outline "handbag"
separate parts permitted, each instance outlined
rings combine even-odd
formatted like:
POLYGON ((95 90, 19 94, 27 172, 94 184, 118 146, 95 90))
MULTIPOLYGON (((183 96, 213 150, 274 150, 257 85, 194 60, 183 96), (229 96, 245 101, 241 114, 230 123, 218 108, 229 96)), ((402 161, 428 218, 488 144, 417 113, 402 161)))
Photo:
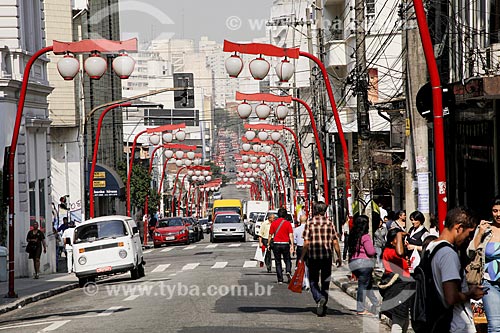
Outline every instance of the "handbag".
POLYGON ((486 245, 492 236, 492 232, 489 232, 484 238, 479 245, 475 251, 474 259, 467 265, 465 269, 466 275, 466 279, 468 284, 476 285, 480 285, 482 282, 484 274, 484 270, 485 258, 484 249, 486 245))
POLYGON ((270 239, 269 244, 269 248, 272 250, 274 247, 274 235, 276 235, 279 231, 281 227, 285 221, 284 219, 283 219, 277 229, 272 238, 270 239))
POLYGON ((261 247, 257 247, 256 250, 254 257, 254 261, 255 260, 259 262, 264 262, 264 260, 266 253, 267 249, 266 249, 263 251, 261 247))

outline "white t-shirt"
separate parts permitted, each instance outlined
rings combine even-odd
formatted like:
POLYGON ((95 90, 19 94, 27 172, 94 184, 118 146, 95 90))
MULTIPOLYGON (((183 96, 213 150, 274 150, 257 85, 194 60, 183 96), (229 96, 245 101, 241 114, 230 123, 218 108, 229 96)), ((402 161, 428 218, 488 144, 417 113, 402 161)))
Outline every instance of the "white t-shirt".
POLYGON ((304 243, 303 234, 305 226, 305 223, 303 224, 294 229, 294 242, 296 246, 303 246, 304 243))
MULTIPOLYGON (((458 255, 451 247, 442 247, 435 255, 431 264, 433 275, 437 290, 444 305, 446 306, 444 299, 443 282, 455 280, 461 280, 461 286, 462 292, 468 292, 468 287, 465 279, 460 277, 460 271, 461 267, 458 255)), ((473 316, 470 302, 468 301, 465 303, 454 305, 453 314, 451 325, 450 333, 475 333, 476 329, 473 320, 473 316)), ((429 244, 427 249, 432 252, 437 245, 443 241, 439 241, 437 242, 432 242, 429 244)))
POLYGON ((66 244, 65 246, 67 247, 71 247, 73 243, 73 239, 74 235, 75 227, 69 228, 67 228, 63 233, 62 238, 63 242, 67 239, 65 238, 70 238, 70 244, 66 244))

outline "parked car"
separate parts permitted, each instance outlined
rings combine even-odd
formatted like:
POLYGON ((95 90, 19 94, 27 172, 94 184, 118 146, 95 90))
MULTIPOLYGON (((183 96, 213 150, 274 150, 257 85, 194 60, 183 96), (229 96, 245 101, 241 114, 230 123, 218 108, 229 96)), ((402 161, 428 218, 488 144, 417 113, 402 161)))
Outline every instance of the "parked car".
POLYGON ((203 232, 208 234, 210 233, 210 229, 211 223, 208 218, 203 218, 198 220, 202 228, 203 232))
POLYGON ((137 226, 135 221, 129 217, 116 215, 114 216, 106 216, 88 220, 82 223, 75 229, 73 247, 73 256, 75 273, 79 280, 80 287, 82 287, 89 281, 95 281, 96 277, 102 275, 108 275, 130 271, 132 280, 145 276, 142 246, 137 226))
POLYGON ((215 192, 213 195, 213 200, 221 200, 222 198, 222 194, 219 192, 215 192))
POLYGON ((183 243, 188 244, 190 243, 189 230, 184 218, 180 217, 171 217, 169 218, 160 219, 157 223, 153 235, 153 239, 154 247, 157 248, 164 244, 168 244, 183 243))
POLYGON ((245 226, 241 218, 241 214, 229 213, 223 214, 217 214, 213 221, 210 239, 211 242, 216 242, 217 240, 235 238, 245 242, 246 238, 245 226))

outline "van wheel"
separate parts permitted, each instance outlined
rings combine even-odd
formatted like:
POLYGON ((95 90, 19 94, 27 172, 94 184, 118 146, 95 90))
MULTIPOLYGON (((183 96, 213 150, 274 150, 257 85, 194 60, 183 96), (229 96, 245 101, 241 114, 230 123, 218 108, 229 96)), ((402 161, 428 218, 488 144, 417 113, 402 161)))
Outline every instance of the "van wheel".
POLYGON ((214 234, 210 234, 210 242, 213 243, 215 242, 213 235, 214 234))
POLYGON ((139 277, 139 271, 138 267, 136 267, 130 270, 131 275, 131 279, 133 280, 137 280, 139 277))
POLYGON ((161 246, 161 244, 154 244, 154 248, 160 248, 161 246))
POLYGON ((139 265, 137 269, 138 271, 139 278, 144 277, 145 277, 145 271, 143 263, 142 263, 140 264, 139 265))
POLYGON ((241 242, 246 242, 246 236, 245 234, 241 240, 241 242))
POLYGON ((88 279, 86 278, 79 278, 79 287, 82 288, 83 288, 88 281, 88 279))

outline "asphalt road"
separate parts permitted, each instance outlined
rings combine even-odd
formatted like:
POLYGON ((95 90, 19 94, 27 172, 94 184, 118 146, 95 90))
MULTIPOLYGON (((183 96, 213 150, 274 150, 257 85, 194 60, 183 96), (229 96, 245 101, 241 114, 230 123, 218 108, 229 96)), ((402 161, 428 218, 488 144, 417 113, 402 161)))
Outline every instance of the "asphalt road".
POLYGON ((132 282, 127 274, 105 279, 97 283, 96 288, 77 289, 27 306, 21 309, 0 316, 0 332, 146 332, 177 332, 181 333, 200 332, 292 332, 389 332, 379 323, 378 318, 358 316, 353 312, 355 301, 332 285, 328 312, 326 317, 316 317, 315 306, 310 293, 295 294, 289 291, 286 284, 276 285, 276 274, 268 273, 253 260, 257 242, 249 241, 245 243, 228 242, 212 244, 206 238, 196 244, 165 247, 146 251, 146 277, 132 282))

